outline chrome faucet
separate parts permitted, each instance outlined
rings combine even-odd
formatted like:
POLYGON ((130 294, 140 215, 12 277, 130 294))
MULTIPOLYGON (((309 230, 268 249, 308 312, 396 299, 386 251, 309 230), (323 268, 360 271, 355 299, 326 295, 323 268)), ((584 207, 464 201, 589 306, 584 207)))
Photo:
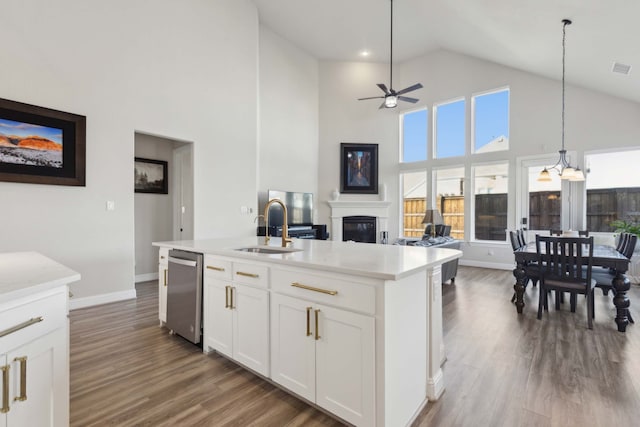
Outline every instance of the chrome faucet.
POLYGON ((284 203, 279 199, 271 199, 266 205, 264 210, 265 232, 265 244, 269 244, 268 243, 270 239, 269 232, 269 209, 272 204, 277 203, 282 207, 283 211, 282 237, 282 247, 287 247, 287 244, 292 241, 288 237, 288 216, 287 209, 284 203))

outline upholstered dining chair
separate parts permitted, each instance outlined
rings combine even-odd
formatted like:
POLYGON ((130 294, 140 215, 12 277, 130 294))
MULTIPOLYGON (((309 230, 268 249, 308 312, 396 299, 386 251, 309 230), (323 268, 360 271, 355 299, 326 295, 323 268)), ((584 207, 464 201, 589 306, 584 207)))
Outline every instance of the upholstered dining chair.
POLYGON ((587 301, 587 325, 589 329, 593 329, 594 308, 594 290, 596 282, 592 277, 593 243, 593 237, 583 238, 572 238, 536 235, 536 248, 540 270, 540 284, 538 313, 537 318, 542 319, 542 310, 548 311, 548 291, 556 291, 556 299, 560 292, 569 292, 573 294, 584 294, 587 301))

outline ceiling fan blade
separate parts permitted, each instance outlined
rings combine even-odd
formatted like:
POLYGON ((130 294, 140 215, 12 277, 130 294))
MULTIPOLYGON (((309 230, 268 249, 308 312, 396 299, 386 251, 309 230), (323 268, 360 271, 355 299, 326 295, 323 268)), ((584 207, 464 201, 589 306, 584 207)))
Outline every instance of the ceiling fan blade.
POLYGON ((423 87, 420 83, 418 83, 411 86, 397 92, 396 94, 399 95, 413 91, 419 89, 423 87))
POLYGON ((382 101, 384 102, 380 105, 379 109, 382 109, 386 107, 386 101, 382 101))
POLYGON ((377 84, 377 86, 384 92, 388 95, 390 93, 385 84, 381 83, 377 84))
POLYGON ((377 97, 372 97, 360 98, 357 100, 364 100, 377 99, 381 99, 386 97, 384 96, 375 96, 377 97))
POLYGON ((408 97, 402 96, 398 96, 398 99, 406 102, 415 103, 419 101, 419 99, 415 98, 408 97))

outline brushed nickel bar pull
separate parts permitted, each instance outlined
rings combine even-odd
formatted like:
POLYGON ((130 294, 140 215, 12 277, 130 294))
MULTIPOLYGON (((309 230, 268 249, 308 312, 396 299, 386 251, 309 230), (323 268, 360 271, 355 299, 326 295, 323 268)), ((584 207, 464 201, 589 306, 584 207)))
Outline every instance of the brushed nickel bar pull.
POLYGON ((167 277, 168 269, 164 269, 164 286, 166 287, 168 282, 167 277))
POLYGON ((2 390, 3 396, 2 403, 2 407, 0 407, 0 413, 6 413, 10 411, 9 402, 9 370, 11 366, 8 365, 0 367, 0 369, 2 372, 2 390))
POLYGON ((319 334, 318 324, 319 322, 319 314, 317 314, 321 311, 320 309, 316 309, 315 312, 315 340, 319 340, 321 337, 319 334))
POLYGON ((312 334, 310 330, 310 313, 312 309, 312 307, 306 307, 306 336, 311 336, 312 334))
POLYGON ((29 320, 24 322, 0 332, 0 337, 3 337, 11 334, 25 328, 37 323, 38 323, 44 320, 42 316, 40 316, 36 318, 32 318, 29 320))
POLYGON ((248 273, 240 271, 239 271, 235 274, 242 276, 254 278, 259 278, 259 276, 258 274, 248 273))
POLYGON ((229 290, 230 286, 225 286, 225 308, 229 308, 230 307, 229 302, 229 290))
POLYGON ((297 282, 293 282, 290 286, 312 291, 313 291, 330 295, 334 296, 338 294, 338 291, 324 289, 310 286, 302 284, 297 282))
POLYGON ((225 268, 212 266, 208 265, 207 264, 206 268, 212 270, 223 272, 225 271, 225 268))
POLYGON ((230 286, 230 309, 235 309, 234 303, 233 302, 233 298, 234 290, 235 288, 230 286))
POLYGON ((20 395, 15 397, 14 401, 27 401, 27 393, 26 389, 27 385, 27 356, 21 357, 16 357, 13 362, 20 362, 20 395))

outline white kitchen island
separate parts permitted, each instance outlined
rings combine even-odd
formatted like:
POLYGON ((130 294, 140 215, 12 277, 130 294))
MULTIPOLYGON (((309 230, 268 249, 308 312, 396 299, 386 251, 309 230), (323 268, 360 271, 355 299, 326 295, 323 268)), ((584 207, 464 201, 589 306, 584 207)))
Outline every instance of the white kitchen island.
POLYGON ((67 426, 69 422, 69 353, 68 284, 81 279, 78 273, 36 252, 19 252, 15 253, 0 253, 0 383, 0 426, 67 426))
MULTIPOLYGON (((265 238, 251 238, 161 242, 153 243, 160 248, 160 319, 164 317, 162 297, 171 284, 164 280, 163 265, 171 248, 204 254, 203 345, 205 352, 215 350, 319 407, 355 425, 370 426, 404 426, 410 424, 428 401, 437 399, 445 389, 441 363, 444 359, 442 322, 441 265, 463 255, 458 250, 295 239, 283 253, 256 253, 237 249, 263 247, 265 238)), ((280 238, 272 238, 268 249, 280 248, 280 238)))

